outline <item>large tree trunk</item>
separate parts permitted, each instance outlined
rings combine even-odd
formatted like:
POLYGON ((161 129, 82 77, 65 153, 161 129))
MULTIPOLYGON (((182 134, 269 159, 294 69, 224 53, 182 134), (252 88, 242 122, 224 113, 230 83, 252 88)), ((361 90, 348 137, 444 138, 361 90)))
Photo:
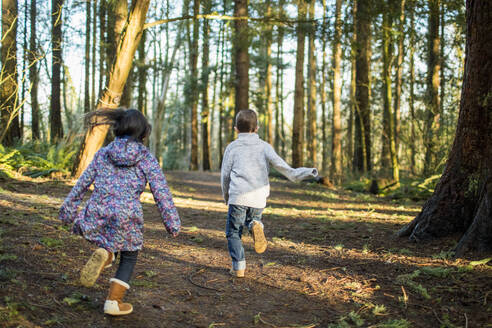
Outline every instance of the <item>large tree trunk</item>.
MULTIPOLYGON (((347 150, 347 156, 349 160, 354 158, 354 117, 356 113, 357 109, 356 96, 356 53, 357 31, 356 27, 357 15, 357 0, 352 0, 352 26, 351 49, 350 54, 351 70, 350 93, 350 111, 348 119, 347 136, 348 141, 347 150)), ((355 171, 354 161, 351 162, 353 163, 349 163, 351 171, 355 171)))
POLYGON ((408 225, 399 232, 399 236, 409 236, 411 240, 417 241, 444 236, 455 233, 465 233, 456 247, 456 254, 460 256, 469 249, 477 249, 481 251, 492 250, 492 103, 491 99, 492 85, 492 34, 492 2, 485 0, 467 0, 466 5, 467 30, 465 71, 461 97, 460 109, 455 139, 443 174, 431 198, 427 201, 419 215, 408 225))
POLYGON ((37 66, 38 57, 38 53, 36 45, 36 18, 37 14, 36 7, 36 0, 31 0, 30 9, 30 33, 29 56, 28 54, 29 62, 29 78, 31 86, 31 119, 32 139, 35 140, 40 139, 40 124, 38 98, 38 82, 39 78, 37 66))
POLYGON ((51 14, 52 24, 52 65, 51 88, 50 119, 50 139, 53 144, 61 138, 63 138, 63 129, 61 117, 61 76, 62 54, 62 22, 63 0, 52 0, 52 10, 51 14))
POLYGON ((371 126, 370 103, 370 95, 371 91, 370 80, 371 48, 371 30, 372 4, 368 1, 357 1, 356 39, 357 40, 356 59, 356 89, 355 104, 356 108, 355 123, 354 168, 361 173, 365 173, 372 170, 371 145, 371 126))
MULTIPOLYGON (((308 58, 308 90, 307 111, 307 141, 308 165, 316 167, 317 165, 317 126, 316 103, 316 63, 315 52, 316 24, 311 23, 309 27, 309 34, 308 41, 309 39, 308 58)), ((315 20, 315 1, 310 1, 309 6, 309 20, 315 20)))
MULTIPOLYGON (((98 103, 97 108, 117 108, 119 104, 120 98, 127 78, 132 65, 133 58, 139 43, 142 33, 143 27, 148 9, 150 0, 136 0, 129 17, 125 33, 123 37, 120 41, 117 54, 109 75, 109 80, 98 103)), ((93 156, 103 143, 108 130, 108 125, 99 125, 89 130, 86 134, 85 139, 81 146, 79 153, 78 160, 75 165, 74 176, 79 177, 92 160, 93 156)))
POLYGON ((342 54, 341 47, 341 39, 342 31, 341 12, 342 0, 337 0, 335 7, 335 21, 333 45, 333 111, 332 138, 332 160, 330 174, 332 181, 338 184, 341 180, 342 174, 342 163, 341 140, 341 71, 341 58, 342 54))
POLYGON ((440 118, 440 100, 439 96, 440 76, 440 61, 439 57, 440 49, 439 22, 440 0, 429 0, 428 39, 428 54, 427 63, 428 67, 427 76, 427 113, 424 140, 425 151, 424 174, 429 176, 434 172, 437 158, 438 135, 440 118))
POLYGON ((138 48, 138 60, 137 64, 138 78, 138 88, 137 105, 137 109, 141 111, 145 116, 148 116, 147 109, 147 99, 148 95, 146 87, 147 77, 147 65, 145 60, 146 52, 145 44, 146 38, 146 32, 144 29, 141 41, 138 48))
MULTIPOLYGON (((305 27, 303 23, 299 23, 297 26, 297 52, 296 57, 295 80, 294 107, 292 142, 292 163, 293 167, 302 167, 303 165, 304 128, 304 76, 303 72, 304 60, 305 36, 305 27)), ((305 0, 298 0, 298 20, 302 22, 302 21, 306 20, 306 12, 307 6, 305 0)))
POLYGON ((0 92, 0 106, 1 118, 0 143, 11 147, 16 141, 20 139, 21 135, 18 116, 20 108, 18 98, 18 89, 17 79, 18 75, 17 68, 17 47, 16 38, 17 34, 18 14, 17 1, 9 0, 2 0, 2 34, 1 57, 2 66, 0 92))
MULTIPOLYGON (((248 35, 248 26, 247 19, 237 19, 234 23, 235 31, 234 42, 236 78, 234 79, 235 83, 235 108, 236 112, 244 109, 248 109, 249 103, 249 57, 248 50, 249 46, 248 35)), ((235 0, 234 13, 234 17, 248 17, 248 0, 235 0)))

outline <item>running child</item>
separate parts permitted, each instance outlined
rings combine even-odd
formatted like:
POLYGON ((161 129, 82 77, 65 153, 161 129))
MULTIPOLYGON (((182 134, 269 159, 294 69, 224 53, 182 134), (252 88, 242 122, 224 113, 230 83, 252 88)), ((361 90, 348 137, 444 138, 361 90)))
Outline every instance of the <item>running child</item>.
POLYGON ((268 174, 270 165, 294 183, 307 178, 317 177, 318 171, 314 168, 292 168, 280 157, 276 153, 272 146, 259 138, 257 133, 258 129, 257 116, 255 111, 249 109, 239 111, 236 117, 235 129, 238 134, 237 139, 229 144, 224 153, 221 171, 221 183, 224 200, 229 207, 226 226, 226 235, 228 242, 228 248, 232 261, 231 275, 244 278, 246 266, 245 254, 241 239, 244 225, 251 232, 254 240, 254 248, 257 253, 263 253, 267 247, 267 241, 264 235, 264 228, 261 218, 262 212, 266 205, 266 200, 270 191, 268 174))
POLYGON ((117 254, 119 254, 119 265, 114 278, 110 279, 109 293, 104 305, 104 313, 111 315, 123 315, 131 313, 133 309, 131 304, 122 302, 124 295, 130 287, 129 282, 137 260, 138 252, 142 249, 144 224, 142 208, 139 199, 148 182, 155 201, 162 216, 164 225, 168 233, 175 237, 180 233, 180 219, 165 178, 156 159, 142 142, 150 135, 151 127, 142 113, 134 109, 116 109, 114 110, 100 110, 90 113, 87 118, 89 122, 100 122, 92 125, 107 124, 111 125, 116 139, 98 151, 65 200, 59 212, 59 218, 66 224, 72 224, 72 232, 80 235, 98 247, 81 270, 80 281, 86 288, 94 285, 102 270, 111 266, 117 254), (94 185, 94 190, 84 209, 78 211, 79 205, 91 185, 94 185))

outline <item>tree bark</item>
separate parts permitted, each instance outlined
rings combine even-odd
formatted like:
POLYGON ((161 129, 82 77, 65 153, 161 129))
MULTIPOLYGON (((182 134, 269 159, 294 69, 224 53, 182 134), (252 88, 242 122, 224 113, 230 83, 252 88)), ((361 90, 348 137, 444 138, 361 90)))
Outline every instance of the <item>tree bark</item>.
MULTIPOLYGON (((238 19, 234 21, 235 32, 234 39, 234 52, 236 76, 235 79, 235 114, 240 110, 249 109, 249 56, 248 51, 249 45, 248 24, 246 19, 238 19)), ((248 0, 235 0, 234 13, 234 17, 248 17, 248 0)))
POLYGON ((337 0, 335 7, 335 20, 333 44, 333 111, 332 138, 332 153, 331 172, 330 176, 332 181, 337 184, 340 183, 342 176, 342 162, 341 139, 341 61, 342 52, 341 47, 342 26, 341 17, 341 12, 342 0, 337 0))
POLYGON ((0 99, 1 121, 2 126, 0 132, 0 143, 9 146, 13 146, 17 140, 19 140, 21 136, 18 116, 20 107, 18 102, 18 87, 17 80, 18 76, 17 67, 17 43, 16 43, 18 19, 18 12, 17 1, 9 0, 2 0, 2 34, 1 57, 2 66, 1 79, 2 83, 0 87, 0 99))
POLYGON ((40 139, 40 134, 38 94, 38 85, 39 77, 38 73, 37 64, 39 54, 38 53, 36 43, 36 22, 37 12, 36 7, 37 5, 36 0, 31 0, 30 9, 30 33, 29 56, 28 55, 29 63, 29 77, 31 85, 31 123, 32 139, 36 140, 40 139))
MULTIPOLYGON (((356 113, 357 109, 356 96, 356 51, 357 31, 356 27, 357 13, 357 0, 352 0, 352 26, 351 49, 350 53, 351 69, 350 94, 350 111, 348 119, 347 136, 348 140, 347 151, 347 156, 350 160, 354 158, 354 117, 356 113)), ((353 161, 349 164, 350 166, 351 172, 355 171, 355 167, 353 161)))
POLYGON ((372 170, 371 145, 371 130, 370 97, 371 92, 370 79, 371 53, 371 32, 372 4, 368 1, 357 1, 356 39, 356 90, 355 103, 356 107, 355 124, 354 167, 359 173, 365 173, 372 170))
POLYGON ((455 250, 457 256, 461 256, 470 249, 476 249, 480 251, 492 251, 492 142, 492 103, 491 99, 492 81, 492 65, 483 64, 492 62, 492 2, 485 0, 466 0, 467 37, 466 42, 466 59, 457 129, 452 148, 448 158, 444 172, 433 194, 423 207, 419 215, 408 225, 399 232, 399 236, 409 236, 410 240, 420 241, 449 235, 455 233, 464 233, 455 250))
POLYGON ((327 56, 326 45, 328 41, 328 35, 327 31, 328 25, 328 20, 326 6, 326 0, 322 0, 323 16, 322 46, 323 51, 322 56, 321 79, 320 87, 321 105, 321 111, 322 109, 321 118, 322 142, 322 157, 321 170, 323 174, 326 174, 329 166, 328 150, 327 129, 327 93, 326 89, 327 73, 327 56))
MULTIPOLYGON (((411 116, 410 125, 410 132, 411 140, 416 140, 416 131, 415 122, 416 118, 415 111, 415 61, 414 57, 415 53, 415 33, 416 35, 415 26, 415 5, 416 4, 412 3, 410 11, 410 39, 409 45, 410 49, 409 66, 410 73, 409 98, 410 118, 411 116)), ((413 175, 417 175, 416 164, 416 149, 415 142, 410 142, 410 169, 413 175)))
POLYGON ((63 129, 61 117, 61 76, 62 54, 62 16, 64 0, 52 0, 51 23, 52 21, 52 65, 51 88, 50 117, 50 140, 53 144, 63 137, 63 129))
MULTIPOLYGON (((125 82, 131 68, 133 59, 141 37, 150 0, 136 0, 131 11, 125 33, 120 41, 117 54, 109 75, 109 80, 98 103, 97 108, 117 108, 118 106, 125 82)), ((78 158, 75 162, 74 173, 75 177, 79 177, 92 160, 93 156, 103 143, 108 130, 108 125, 100 125, 88 130, 86 134, 84 142, 82 143, 78 158)))
POLYGON ((440 48, 439 23, 440 17, 440 0, 429 0, 428 39, 428 55, 427 64, 428 68, 426 85, 427 83, 427 110, 424 137, 425 154, 424 171, 424 175, 429 176, 434 172, 437 159, 438 134, 440 118, 440 100, 439 96, 440 76, 440 58, 439 60, 440 48))
POLYGON ((137 51, 138 53, 137 72, 138 70, 138 90, 137 105, 137 109, 141 111, 146 117, 148 116, 147 109, 147 90, 146 86, 147 78, 147 64, 145 60, 146 52, 145 43, 147 34, 145 30, 142 33, 142 37, 137 51))
MULTIPOLYGON (((303 72, 304 60, 305 36, 305 23, 299 23, 297 26, 297 48, 295 74, 294 110, 293 122, 292 145, 292 166, 295 167, 303 167, 304 126, 304 76, 303 72)), ((298 20, 302 22, 306 20, 306 16, 307 6, 305 0, 298 0, 298 20)))

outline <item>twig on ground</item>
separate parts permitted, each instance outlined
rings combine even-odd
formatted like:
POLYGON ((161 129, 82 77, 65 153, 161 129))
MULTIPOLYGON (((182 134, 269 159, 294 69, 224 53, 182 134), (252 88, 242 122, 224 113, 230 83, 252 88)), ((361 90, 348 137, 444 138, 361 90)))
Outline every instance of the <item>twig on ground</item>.
POLYGON ((486 306, 487 304, 487 298, 491 291, 487 291, 485 294, 483 304, 483 306, 486 306))
POLYGON ((218 292, 223 292, 223 290, 221 290, 214 288, 206 286, 196 283, 193 279, 194 276, 201 273, 205 271, 205 269, 199 269, 188 276, 188 278, 189 282, 196 286, 204 289, 211 290, 218 292))
POLYGON ((468 318, 466 313, 464 313, 465 319, 465 328, 468 328, 468 318))
POLYGON ((277 326, 271 323, 264 320, 261 316, 261 312, 259 312, 255 317, 255 321, 257 320, 262 323, 271 327, 276 328, 313 328, 318 324, 314 323, 306 325, 301 325, 283 326, 277 326))
POLYGON ((432 310, 436 318, 441 325, 444 325, 444 322, 439 319, 441 318, 439 318, 437 313, 433 308, 432 310))

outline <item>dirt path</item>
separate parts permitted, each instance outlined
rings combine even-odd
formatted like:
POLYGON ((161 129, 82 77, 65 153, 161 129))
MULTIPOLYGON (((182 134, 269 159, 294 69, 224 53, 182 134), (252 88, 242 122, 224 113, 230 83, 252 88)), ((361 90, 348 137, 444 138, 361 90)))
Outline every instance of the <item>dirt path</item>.
POLYGON ((104 272, 94 288, 84 288, 77 283, 78 272, 94 248, 83 239, 69 234, 56 220, 58 208, 71 187, 71 182, 44 180, 0 180, 0 327, 335 327, 492 327, 492 268, 487 265, 449 259, 448 249, 453 246, 455 239, 417 245, 394 237, 395 231, 417 214, 422 204, 410 203, 396 203, 375 197, 306 184, 296 184, 274 179, 268 207, 263 214, 269 246, 266 253, 259 255, 254 252, 250 235, 243 237, 248 267, 245 280, 232 278, 227 273, 230 263, 224 231, 226 210, 221 198, 218 173, 168 172, 167 176, 183 222, 183 233, 176 239, 168 238, 149 192, 143 194, 145 225, 145 248, 140 254, 128 299, 134 306, 134 313, 126 317, 114 318, 102 315, 102 305, 115 267, 104 272))

